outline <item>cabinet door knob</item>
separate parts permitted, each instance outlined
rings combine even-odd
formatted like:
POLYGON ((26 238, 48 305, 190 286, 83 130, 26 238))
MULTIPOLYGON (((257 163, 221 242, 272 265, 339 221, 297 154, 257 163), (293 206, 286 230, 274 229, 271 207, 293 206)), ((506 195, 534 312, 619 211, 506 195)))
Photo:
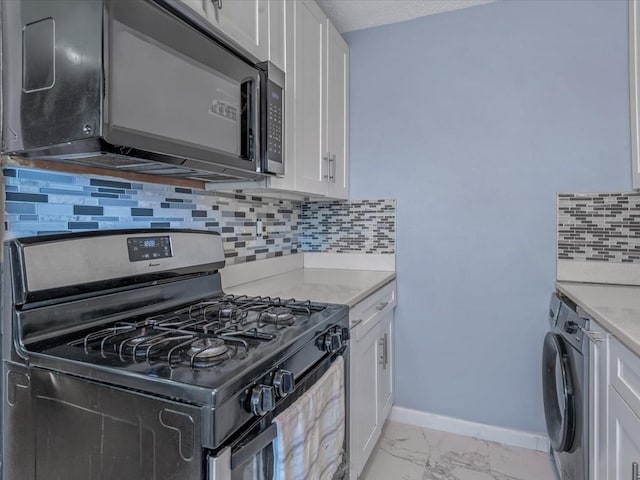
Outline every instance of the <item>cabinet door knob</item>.
POLYGON ((222 0, 217 0, 217 7, 218 9, 222 9, 222 0))
POLYGON ((639 465, 637 462, 633 462, 632 465, 632 480, 640 480, 639 465))

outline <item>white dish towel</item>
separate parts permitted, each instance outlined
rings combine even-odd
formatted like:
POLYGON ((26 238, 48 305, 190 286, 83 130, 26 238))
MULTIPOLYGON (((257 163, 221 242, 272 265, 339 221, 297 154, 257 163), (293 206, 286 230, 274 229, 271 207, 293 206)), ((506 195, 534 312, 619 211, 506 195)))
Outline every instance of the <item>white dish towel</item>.
POLYGON ((331 480, 341 463, 345 431, 345 403, 344 362, 342 357, 338 357, 324 375, 304 394, 274 420, 277 427, 277 437, 274 442, 275 464, 275 480, 331 480))

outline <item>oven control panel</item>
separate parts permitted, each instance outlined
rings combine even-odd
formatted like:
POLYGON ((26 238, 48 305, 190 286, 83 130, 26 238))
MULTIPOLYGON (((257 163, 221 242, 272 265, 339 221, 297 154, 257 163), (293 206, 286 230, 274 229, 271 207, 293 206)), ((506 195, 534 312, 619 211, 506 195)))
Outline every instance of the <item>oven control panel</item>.
POLYGON ((170 237, 168 236, 147 236, 143 237, 139 237, 127 238, 127 244, 129 259, 130 262, 145 261, 163 258, 172 257, 172 251, 170 237))

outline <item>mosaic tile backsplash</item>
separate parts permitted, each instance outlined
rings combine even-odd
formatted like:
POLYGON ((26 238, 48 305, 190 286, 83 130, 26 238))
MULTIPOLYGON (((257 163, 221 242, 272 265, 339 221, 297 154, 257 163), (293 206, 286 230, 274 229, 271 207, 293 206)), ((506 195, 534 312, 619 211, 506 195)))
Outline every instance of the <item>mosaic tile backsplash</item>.
POLYGON ((221 232, 228 265, 297 253, 302 251, 358 253, 395 253, 395 200, 375 200, 323 203, 304 203, 245 195, 236 195, 148 183, 132 182, 110 177, 77 175, 22 168, 5 168, 3 172, 5 185, 5 238, 84 230, 131 228, 175 228, 204 229, 221 232), (256 222, 262 220, 263 237, 256 236, 256 222))
POLYGON ((557 199, 558 211, 557 221, 558 249, 558 259, 565 260, 640 264, 640 193, 596 193, 594 194, 559 194, 557 199))
POLYGON ((396 205, 393 199, 385 200, 368 200, 344 202, 320 203, 303 203, 301 216, 302 234, 302 246, 304 251, 315 252, 388 254, 395 253, 396 221, 396 205))
POLYGON ((125 228, 176 228, 205 229, 220 232, 223 238, 227 265, 300 252, 300 222, 301 204, 292 201, 267 199, 259 197, 218 193, 149 183, 138 183, 105 177, 83 176, 20 168, 7 168, 3 170, 5 178, 5 234, 6 238, 72 231, 125 228), (256 235, 256 222, 262 219, 263 235, 260 239, 256 235))

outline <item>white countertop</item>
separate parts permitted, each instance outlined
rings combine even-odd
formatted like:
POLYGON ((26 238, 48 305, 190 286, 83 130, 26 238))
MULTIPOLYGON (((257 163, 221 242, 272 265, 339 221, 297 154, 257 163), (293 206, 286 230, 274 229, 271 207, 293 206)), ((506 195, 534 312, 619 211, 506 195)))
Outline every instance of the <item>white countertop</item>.
POLYGON ((309 300, 317 302, 344 304, 352 307, 384 285, 395 279, 397 273, 390 271, 349 270, 338 269, 309 268, 299 269, 225 289, 225 293, 240 295, 256 295, 286 298, 295 298, 299 300, 309 300))
POLYGON ((640 286, 631 286, 561 282, 557 282, 556 285, 558 290, 566 295, 577 304, 598 323, 612 334, 631 350, 640 356, 640 286))

